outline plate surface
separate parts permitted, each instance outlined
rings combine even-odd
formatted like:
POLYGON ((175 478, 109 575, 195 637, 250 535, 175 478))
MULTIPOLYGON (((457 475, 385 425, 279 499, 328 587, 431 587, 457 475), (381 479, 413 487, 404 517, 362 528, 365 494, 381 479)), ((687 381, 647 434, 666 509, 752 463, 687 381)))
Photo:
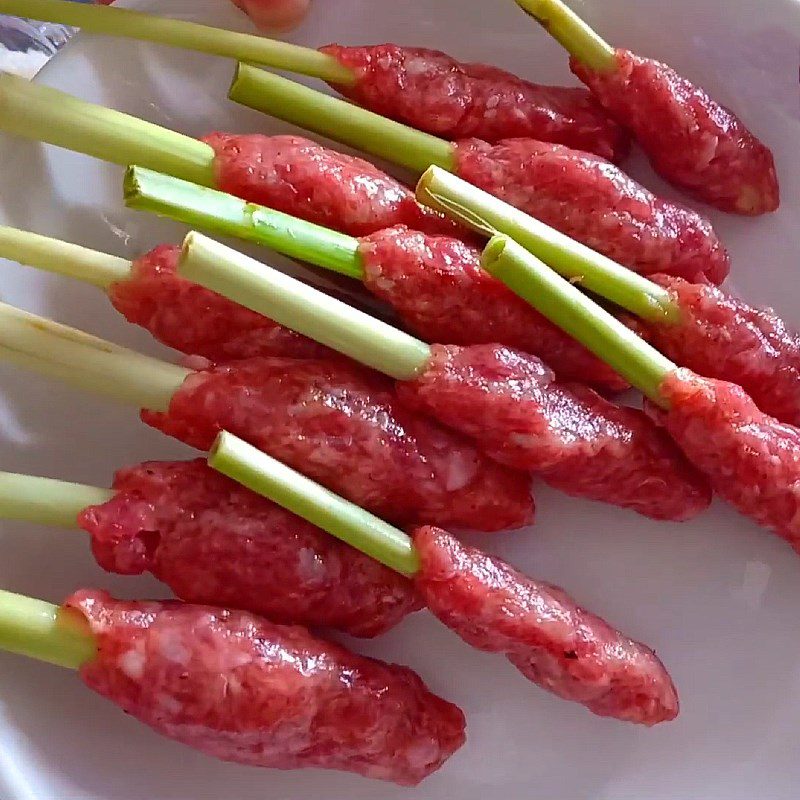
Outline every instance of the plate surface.
MULTIPOLYGON (((684 526, 650 523, 634 515, 538 489, 539 523, 528 531, 481 540, 528 573, 562 585, 587 606, 657 649, 677 682, 683 706, 679 720, 650 731, 598 718, 529 686, 504 660, 472 651, 422 613, 376 643, 355 643, 360 651, 411 664, 439 692, 461 705, 468 715, 468 745, 415 792, 420 798, 590 800, 796 799, 800 773, 795 744, 800 717, 800 563, 787 546, 719 504, 699 520, 684 526)), ((752 301, 774 306, 789 320, 800 325, 798 257, 800 250, 800 112, 797 95, 800 7, 794 0, 767 0, 754 15, 752 0, 585 0, 580 9, 608 39, 670 62, 734 108, 775 151, 782 183, 783 208, 768 218, 748 220, 711 214, 734 256, 733 285, 752 301)), ((387 800, 407 794, 391 786, 335 773, 261 771, 218 763, 159 737, 88 691, 69 672, 0 655, 0 799, 5 800, 218 800, 227 796, 239 800, 387 800)), ((490 61, 542 82, 572 83, 563 53, 508 0, 316 0, 313 13, 295 38, 305 44, 390 42, 440 47, 463 59, 490 61)), ((214 130, 277 131, 268 119, 224 101, 233 66, 222 60, 162 48, 78 36, 44 71, 41 81, 194 135, 214 130)), ((0 371, 0 448, 2 468, 107 485, 115 468, 146 459, 190 454, 139 424, 134 412, 4 367, 0 371)), ((131 257, 182 234, 181 228, 124 210, 121 203, 121 169, 36 144, 0 141, 0 211, 4 222, 131 257)), ((82 534, 5 523, 0 530, 0 586, 58 601, 78 586, 103 586, 125 597, 165 594, 154 581, 107 576, 94 565, 82 534)), ((2 299, 152 353, 164 353, 142 331, 126 326, 97 291, 3 262, 2 299)), ((225 0, 144 0, 127 5, 228 26, 247 25, 225 0)), ((669 192, 640 159, 630 170, 657 191, 669 192)))

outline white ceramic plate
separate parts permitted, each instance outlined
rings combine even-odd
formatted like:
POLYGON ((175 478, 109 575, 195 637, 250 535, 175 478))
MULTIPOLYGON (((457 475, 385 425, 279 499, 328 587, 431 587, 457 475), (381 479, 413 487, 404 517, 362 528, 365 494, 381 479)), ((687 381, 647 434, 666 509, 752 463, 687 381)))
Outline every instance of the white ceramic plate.
MULTIPOLYGON (((752 800, 795 800, 800 777, 796 742, 800 719, 800 562, 787 546, 720 505, 688 526, 651 523, 628 513, 538 490, 539 523, 529 531, 482 540, 529 574, 561 584, 620 628, 657 648, 679 687, 683 709, 678 721, 648 730, 594 717, 579 706, 562 702, 526 683, 503 659, 474 652, 422 613, 376 643, 355 643, 358 650, 413 665, 436 690, 463 707, 468 716, 468 745, 415 792, 419 798, 590 800, 752 800)), ((67 671, 0 655, 0 799, 5 800, 263 800, 386 800, 406 795, 404 790, 347 775, 316 771, 285 773, 224 765, 159 737, 88 691, 67 671)), ((711 214, 734 255, 734 285, 753 301, 774 305, 791 321, 800 324, 797 253, 800 249, 800 113, 797 94, 800 4, 789 0, 695 0, 585 0, 580 9, 610 40, 667 60, 733 107, 776 152, 784 203, 780 213, 756 221, 711 214)), ((356 44, 386 41, 439 47, 465 59, 490 61, 542 82, 571 82, 564 54, 508 0, 318 0, 296 41, 316 45, 335 40, 356 44)), ((0 467, 107 485, 114 468, 148 458, 170 457, 189 452, 137 423, 137 413, 4 367, 0 372, 0 467)), ((194 135, 216 129, 276 131, 267 118, 237 108, 224 99, 233 66, 222 60, 133 43, 80 36, 44 71, 41 81, 194 135)), ((0 144, 0 209, 5 222, 130 257, 182 234, 181 228, 126 211, 120 201, 120 169, 54 149, 5 139, 0 144)), ((165 594, 154 581, 107 576, 93 563, 83 535, 4 523, 0 535, 0 586, 58 601, 80 585, 102 586, 127 597, 165 594)), ((143 331, 126 326, 97 291, 2 263, 2 299, 151 352, 161 352, 143 331)), ((245 25, 225 0, 140 0, 127 6, 229 26, 245 25)), ((667 191, 640 160, 631 170, 655 189, 667 191)))

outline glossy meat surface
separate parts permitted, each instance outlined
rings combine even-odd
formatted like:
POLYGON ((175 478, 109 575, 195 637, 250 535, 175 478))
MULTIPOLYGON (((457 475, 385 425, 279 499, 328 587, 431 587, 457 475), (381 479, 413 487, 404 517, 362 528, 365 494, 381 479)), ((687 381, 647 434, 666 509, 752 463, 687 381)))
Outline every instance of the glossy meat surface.
POLYGON ((628 154, 629 139, 586 89, 538 85, 493 66, 460 62, 440 51, 387 44, 354 48, 332 45, 321 48, 357 74, 355 85, 334 87, 349 98, 377 113, 450 140, 476 137, 490 142, 517 137, 533 138, 595 153, 612 161, 619 161, 628 154))
POLYGON ((583 385, 557 383, 551 370, 535 357, 497 345, 462 347, 436 345, 430 368, 414 381, 400 384, 400 396, 443 423, 475 439, 483 450, 502 463, 538 473, 548 484, 571 495, 618 505, 656 519, 685 520, 697 515, 710 504, 710 491, 704 478, 690 465, 668 437, 639 410, 614 405, 583 385))
POLYGON ((627 384, 600 360, 554 325, 480 266, 480 251, 452 237, 434 237, 400 227, 383 230, 361 240, 360 250, 365 272, 364 283, 371 292, 394 308, 407 327, 429 342, 466 345, 498 342, 534 354, 548 363, 562 379, 577 380, 609 390, 621 391, 627 384))
POLYGON ((462 231, 456 224, 439 213, 420 205, 408 188, 367 161, 326 148, 308 139, 291 136, 238 135, 215 133, 203 138, 216 152, 217 188, 247 201, 272 208, 344 233, 360 236, 400 223, 429 233, 459 235, 462 231))
POLYGON ((748 215, 758 215, 776 210, 780 203, 778 182, 773 157, 769 149, 753 135, 733 112, 713 101, 706 92, 679 75, 666 64, 639 56, 625 50, 616 50, 616 69, 600 73, 587 69, 572 59, 571 69, 590 89, 611 116, 631 131, 661 175, 697 198, 725 211, 748 215))
POLYGON ((778 534, 800 552, 800 431, 762 412, 740 387, 730 383, 701 377, 682 368, 669 375, 661 385, 660 392, 670 405, 668 412, 651 409, 693 463, 707 475, 715 491, 745 515, 778 534))
POLYGON ((464 718, 460 709, 432 694, 412 670, 359 656, 335 644, 314 637, 304 628, 277 625, 252 614, 176 602, 115 601, 105 592, 86 590, 74 594, 66 604, 84 614, 99 642, 98 656, 79 670, 85 684, 161 734, 216 758, 247 765, 284 769, 319 768, 342 770, 411 787, 436 770, 464 742, 464 718))
POLYGON ((385 519, 400 524, 437 520, 437 524, 488 531, 519 527, 531 521, 533 505, 527 476, 491 461, 468 441, 404 407, 396 398, 389 380, 346 362, 265 358, 231 363, 192 373, 173 397, 168 413, 143 412, 143 421, 193 446, 206 451, 221 430, 228 430, 341 495, 385 519))
POLYGON ((680 311, 680 320, 676 323, 632 322, 632 326, 675 362, 700 374, 740 385, 753 399, 761 410, 782 421, 796 426, 800 425, 800 334, 788 328, 783 320, 770 309, 757 308, 734 296, 715 287, 693 284, 666 276, 656 276, 656 281, 669 290, 680 311))
POLYGON ((600 618, 583 609, 562 589, 527 577, 499 559, 462 544, 445 531, 428 527, 416 530, 413 538, 420 555, 421 569, 414 579, 431 612, 467 642, 478 649, 503 654, 531 681, 562 698, 582 704, 596 714, 649 726, 672 719, 678 714, 678 698, 668 673, 653 651, 621 634, 600 618))
POLYGON ((332 353, 327 348, 178 275, 177 268, 180 246, 162 245, 133 262, 132 276, 109 287, 109 296, 113 305, 129 322, 142 326, 161 342, 189 355, 201 355, 214 362, 260 356, 278 356, 296 358, 323 358, 332 353))
POLYGON ((708 220, 689 208, 658 198, 608 161, 588 153, 568 149, 562 146, 522 139, 510 139, 491 145, 478 140, 465 140, 457 144, 458 173, 461 177, 586 245, 641 274, 665 273, 696 282, 722 283, 729 271, 729 257, 708 220))
POLYGON ((181 600, 252 611, 280 623, 335 628, 355 636, 370 637, 384 633, 421 606, 410 581, 316 527, 211 469, 202 459, 184 462, 148 462, 117 472, 114 482, 115 497, 105 504, 84 509, 78 522, 91 536, 93 554, 105 570, 129 575, 149 572, 168 585, 181 600))

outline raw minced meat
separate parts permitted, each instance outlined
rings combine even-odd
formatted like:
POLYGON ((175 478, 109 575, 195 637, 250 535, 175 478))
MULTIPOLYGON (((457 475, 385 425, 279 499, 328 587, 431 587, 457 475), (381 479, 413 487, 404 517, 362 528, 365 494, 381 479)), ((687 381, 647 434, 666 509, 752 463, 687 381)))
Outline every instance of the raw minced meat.
POLYGON ((439 768, 464 742, 465 719, 460 709, 431 693, 411 669, 359 656, 336 644, 319 639, 300 626, 281 626, 252 614, 176 602, 117 601, 104 592, 83 589, 68 599, 66 606, 83 613, 98 641, 98 655, 79 669, 86 685, 159 733, 216 758, 247 765, 282 769, 321 768, 347 771, 408 786, 414 785, 439 768))

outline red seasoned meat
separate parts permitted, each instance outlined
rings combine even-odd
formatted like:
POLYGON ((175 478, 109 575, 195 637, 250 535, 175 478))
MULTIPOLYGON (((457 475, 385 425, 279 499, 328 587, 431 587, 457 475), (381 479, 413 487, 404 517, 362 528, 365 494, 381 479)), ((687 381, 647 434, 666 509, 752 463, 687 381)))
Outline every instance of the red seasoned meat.
POLYGON ((202 459, 186 462, 149 462, 118 472, 114 482, 115 496, 105 504, 84 509, 78 523, 92 536, 92 550, 100 566, 108 571, 126 574, 149 572, 168 585, 181 600, 240 609, 266 615, 276 622, 335 628, 356 636, 371 637, 384 633, 421 606, 410 582, 400 575, 293 514, 210 469, 202 459))
POLYGON ((192 373, 175 394, 167 414, 143 411, 143 421, 191 445, 207 451, 220 430, 228 430, 364 508, 399 525, 435 520, 439 524, 488 531, 519 527, 531 521, 533 506, 528 478, 523 473, 499 466, 478 452, 471 443, 406 409, 396 398, 388 379, 346 362, 265 358, 235 362, 192 373))
POLYGON ((747 215, 756 215, 776 210, 779 205, 779 188, 772 154, 731 111, 714 102, 705 92, 677 74, 672 68, 655 60, 643 58, 625 50, 616 50, 616 69, 596 73, 572 59, 571 69, 590 89, 598 100, 618 122, 630 129, 647 154, 657 172, 670 181, 700 199, 722 210, 747 215))
POLYGON ((584 610, 560 588, 527 577, 499 559, 462 544, 443 530, 427 527, 415 531, 414 540, 422 565, 415 581, 430 610, 465 641, 480 650, 504 654, 529 680, 562 698, 582 704, 596 714, 649 726, 675 718, 678 713, 678 697, 667 671, 651 649, 624 636, 600 618, 584 610))
POLYGON ((109 287, 109 296, 113 305, 130 322, 142 326, 161 342, 187 354, 201 355, 213 361, 219 361, 260 356, 279 356, 295 358, 321 358, 331 354, 327 348, 178 275, 177 266, 180 250, 179 246, 162 245, 134 262, 131 277, 109 287))
POLYGON ((116 601, 105 592, 86 590, 74 594, 65 605, 83 613, 99 642, 98 656, 80 669, 85 684, 161 734, 216 758, 247 765, 286 769, 317 767, 347 771, 411 787, 439 768, 464 742, 464 717, 459 708, 432 694, 413 670, 352 654, 343 647, 314 637, 304 628, 277 625, 252 614, 173 602, 116 601))
POLYGON ((680 319, 676 322, 655 323, 638 320, 629 323, 671 359, 699 374, 738 384, 751 396, 761 410, 783 421, 796 426, 800 426, 800 335, 791 329, 770 309, 759 309, 715 287, 688 283, 679 279, 655 275, 655 281, 668 290, 680 309, 680 319))
POLYGON ((415 380, 399 384, 399 396, 437 419, 476 440, 483 451, 505 464, 538 473, 547 483, 571 495, 611 503, 656 519, 687 520, 704 510, 710 503, 710 489, 701 475, 692 468, 672 442, 640 410, 616 406, 581 384, 557 384, 551 370, 535 357, 497 345, 462 347, 433 345, 430 367, 415 380))
POLYGON ((592 152, 613 161, 619 161, 628 154, 629 140, 622 128, 612 121, 596 100, 584 89, 537 85, 496 67, 480 64, 461 63, 440 51, 384 44, 364 47, 325 46, 321 49, 355 72, 357 79, 353 86, 334 86, 342 94, 377 113, 451 140, 475 137, 491 142, 514 137, 534 138, 592 152))
POLYGON ((293 136, 237 135, 214 133, 202 139, 216 152, 217 187, 227 193, 354 236, 365 235, 400 223, 429 233, 459 235, 463 229, 443 215, 419 204, 409 189, 367 161, 326 148, 311 140, 293 136))
POLYGON ((514 138, 491 145, 475 139, 457 143, 458 175, 577 240, 641 274, 664 273, 699 282, 721 283, 729 272, 729 256, 706 219, 691 209, 658 198, 609 162, 596 156, 556 145, 514 138))
POLYGON ((360 250, 364 267, 364 283, 371 292, 394 308, 408 327, 429 342, 467 345, 500 342, 536 355, 548 362, 562 379, 578 380, 613 391, 626 389, 627 383, 606 365, 511 291, 501 282, 481 268, 479 250, 453 237, 434 237, 399 227, 378 232, 361 240, 360 250))
POLYGON ((714 490, 742 513, 774 531, 800 552, 800 431, 760 411, 750 397, 738 385, 701 377, 683 368, 670 374, 658 389, 670 407, 666 413, 651 407, 651 413, 660 421, 690 459, 710 480, 714 490))

